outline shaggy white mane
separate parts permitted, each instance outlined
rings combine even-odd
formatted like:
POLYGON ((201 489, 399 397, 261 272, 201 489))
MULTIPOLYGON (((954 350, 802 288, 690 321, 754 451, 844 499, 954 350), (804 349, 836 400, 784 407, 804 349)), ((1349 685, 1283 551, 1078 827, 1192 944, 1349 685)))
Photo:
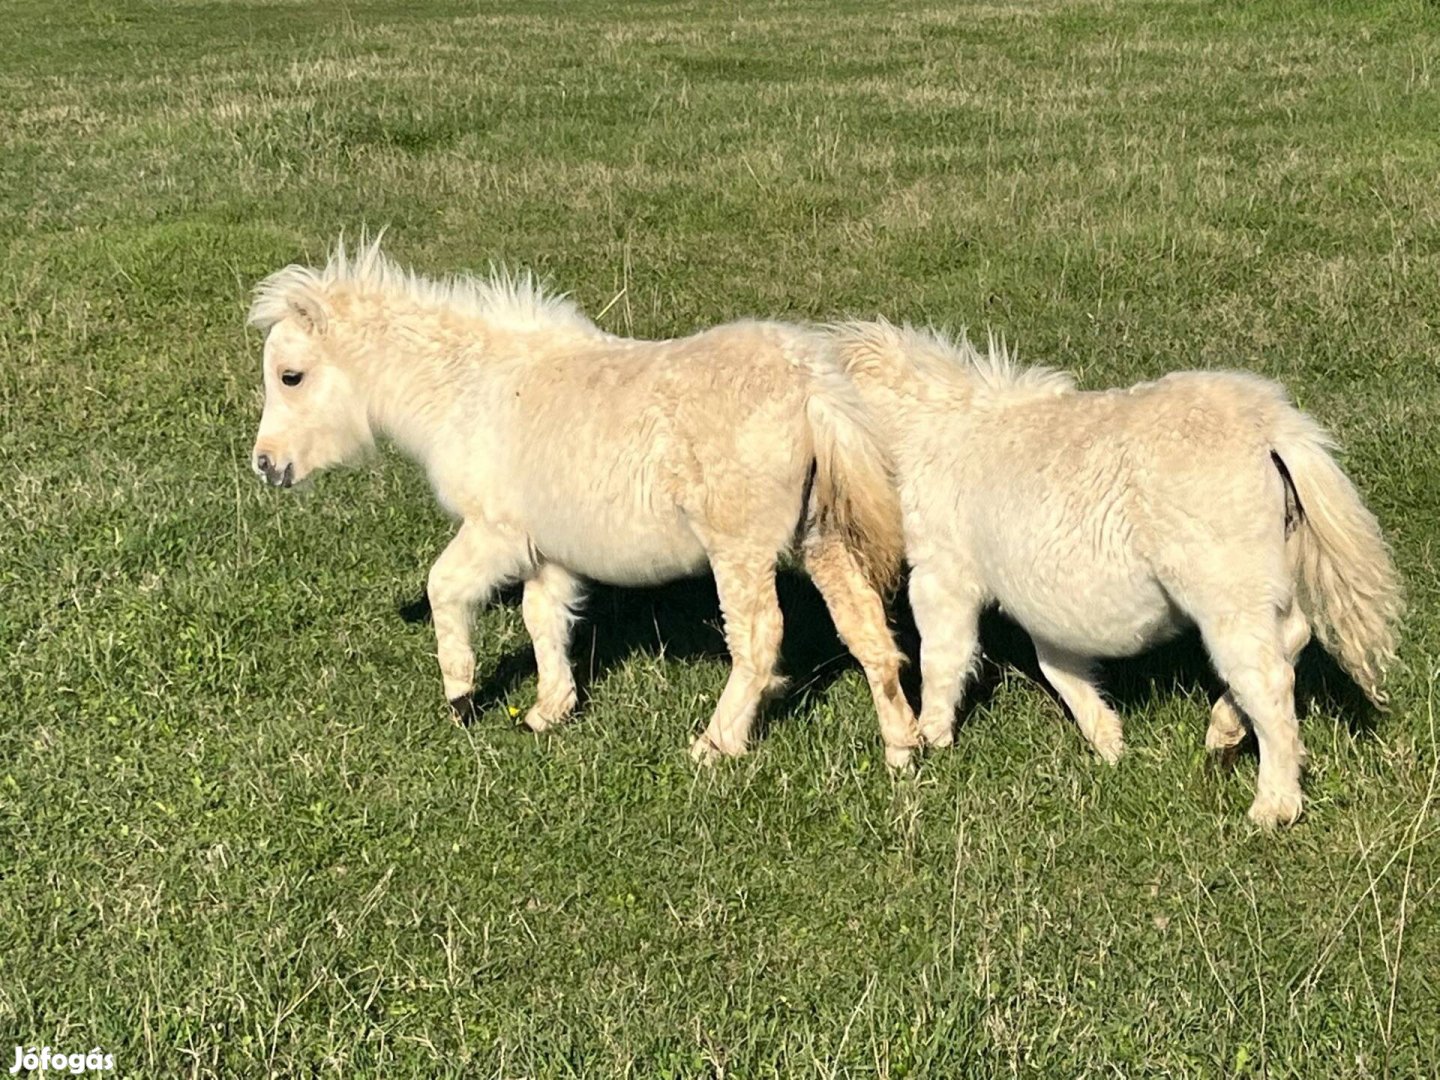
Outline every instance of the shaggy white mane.
POLYGON ((407 299, 416 305, 479 318, 511 329, 566 328, 603 333, 565 294, 552 292, 529 271, 514 272, 493 264, 488 278, 464 274, 438 279, 425 277, 391 259, 381 249, 383 230, 370 240, 362 233, 357 250, 348 251, 343 236, 338 239, 322 269, 293 264, 266 277, 256 286, 247 322, 264 332, 292 313, 297 302, 323 300, 342 293, 374 294, 379 299, 407 299))
POLYGON ((898 327, 881 318, 874 322, 844 324, 834 328, 850 354, 850 364, 883 368, 906 367, 926 379, 953 381, 958 375, 968 381, 978 380, 987 389, 999 391, 1023 391, 1045 396, 1075 390, 1074 378, 1069 373, 1042 366, 1022 366, 1014 352, 991 331, 983 350, 972 342, 963 328, 956 334, 929 328, 916 328, 907 323, 898 327))

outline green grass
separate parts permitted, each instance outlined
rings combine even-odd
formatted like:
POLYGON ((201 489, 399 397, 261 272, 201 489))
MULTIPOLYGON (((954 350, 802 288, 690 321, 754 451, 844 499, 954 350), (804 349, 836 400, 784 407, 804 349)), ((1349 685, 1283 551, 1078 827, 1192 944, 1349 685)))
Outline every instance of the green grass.
POLYGON ((1440 827, 1436 811, 1440 476, 1440 14, 1432 3, 998 3, 974 8, 902 5, 50 3, 7 4, 0 46, 0 706, 0 1053, 16 1044, 109 1050, 124 1075, 1133 1075, 1416 1076, 1440 1064, 1440 827), (698 772, 684 754, 727 673, 705 585, 597 596, 575 651, 591 695, 585 717, 551 738, 520 736, 505 714, 534 693, 518 610, 489 608, 477 633, 497 704, 469 730, 447 722, 429 624, 400 617, 450 530, 416 471, 390 455, 288 498, 260 489, 245 465, 259 411, 259 340, 241 326, 250 284, 291 259, 321 257, 338 230, 389 223, 394 254, 434 272, 506 262, 534 267, 622 333, 668 336, 743 314, 889 317, 1001 329, 1027 356, 1076 370, 1087 387, 1122 383, 1181 367, 1243 366, 1283 380, 1348 446, 1347 465, 1391 534, 1412 603, 1392 713, 1358 725, 1323 696, 1307 717, 1309 815, 1294 831, 1264 836, 1245 823, 1255 759, 1228 773, 1204 761, 1205 698, 1193 658, 1172 652, 1117 676, 1131 753, 1116 771, 1097 763, 1042 689, 1003 663, 957 739, 909 781, 888 778, 867 693, 801 581, 787 582, 791 671, 802 684, 746 760, 698 772))

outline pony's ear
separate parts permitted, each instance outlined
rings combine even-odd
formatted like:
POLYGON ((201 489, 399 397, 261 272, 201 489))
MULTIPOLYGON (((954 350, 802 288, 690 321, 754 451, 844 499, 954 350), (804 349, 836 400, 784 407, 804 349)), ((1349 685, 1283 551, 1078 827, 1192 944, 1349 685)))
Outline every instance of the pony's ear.
POLYGON ((318 292, 310 290, 297 290, 285 298, 291 315, 297 318, 309 334, 323 334, 328 326, 329 318, 328 305, 318 292))

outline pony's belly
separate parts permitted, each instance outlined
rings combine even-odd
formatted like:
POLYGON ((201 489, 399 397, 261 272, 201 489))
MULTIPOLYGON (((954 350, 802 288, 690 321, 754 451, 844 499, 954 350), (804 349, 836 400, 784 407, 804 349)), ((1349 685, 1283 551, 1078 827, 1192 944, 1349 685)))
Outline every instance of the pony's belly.
POLYGON ((1155 581, 1076 579, 1069 587, 1036 588, 1032 586, 997 590, 997 598, 1003 611, 1019 623, 1032 637, 1080 657, 1117 658, 1131 656, 1173 635, 1184 621, 1155 581))
POLYGON ((622 586, 654 585, 699 573, 707 564, 706 552, 692 531, 677 514, 673 521, 639 520, 588 522, 577 518, 545 524, 531 532, 536 546, 546 558, 579 575, 607 584, 622 586))

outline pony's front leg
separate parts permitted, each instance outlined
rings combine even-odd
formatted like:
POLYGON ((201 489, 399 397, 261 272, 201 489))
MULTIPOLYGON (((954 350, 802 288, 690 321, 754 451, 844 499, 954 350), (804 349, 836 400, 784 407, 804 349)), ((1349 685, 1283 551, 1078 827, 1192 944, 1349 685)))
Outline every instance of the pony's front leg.
POLYGON ((952 744, 956 712, 965 684, 974 672, 978 653, 980 615, 983 607, 983 595, 965 580, 967 576, 951 567, 946 571, 938 571, 929 566, 915 566, 908 589, 912 610, 921 639, 922 706, 919 724, 924 741, 932 747, 946 747, 952 744))
POLYGON ((543 563, 525 583, 522 608, 525 623, 532 640, 537 664, 538 688, 536 704, 527 712, 524 722, 532 730, 540 732, 565 719, 574 709, 577 699, 576 688, 568 652, 575 611, 581 595, 580 581, 567 571, 553 563, 543 563))
POLYGON ((500 585, 524 572, 530 560, 524 538, 482 522, 467 520, 429 571, 427 590, 437 642, 437 652, 446 696, 459 720, 473 719, 474 658, 470 637, 474 609, 500 585))

